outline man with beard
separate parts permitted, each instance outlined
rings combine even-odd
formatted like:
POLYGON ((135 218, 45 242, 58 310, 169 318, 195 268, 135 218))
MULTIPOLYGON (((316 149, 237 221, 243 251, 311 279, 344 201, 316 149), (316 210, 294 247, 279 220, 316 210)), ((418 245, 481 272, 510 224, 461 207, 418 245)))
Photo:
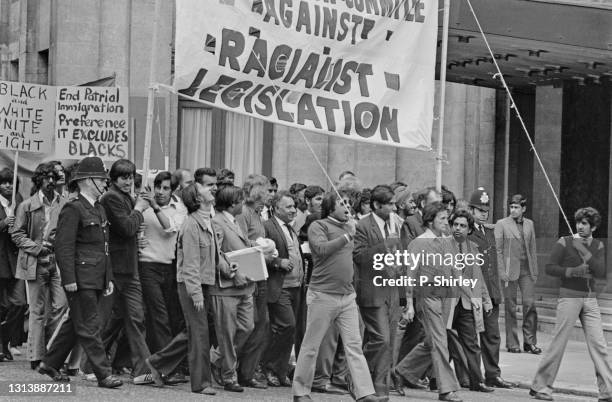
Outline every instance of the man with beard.
POLYGON ((12 234, 12 238, 19 250, 15 277, 26 280, 29 294, 29 313, 28 356, 32 369, 37 368, 45 353, 48 340, 47 334, 52 334, 59 323, 67 307, 65 295, 61 287, 60 274, 56 268, 54 246, 58 216, 67 200, 57 193, 55 184, 59 177, 55 171, 53 163, 44 163, 38 165, 33 175, 34 192, 32 196, 23 202, 18 208, 12 234))
POLYGON ((482 352, 482 359, 485 370, 485 385, 500 388, 510 388, 514 385, 506 381, 501 376, 501 370, 499 366, 500 337, 499 320, 499 306, 502 301, 502 290, 498 275, 496 243, 493 229, 487 225, 490 208, 490 197, 486 190, 481 187, 471 194, 469 201, 469 210, 474 218, 475 224, 474 230, 469 234, 468 239, 476 243, 484 262, 481 268, 483 276, 492 304, 492 309, 489 314, 484 314, 484 331, 480 333, 480 341, 482 352))

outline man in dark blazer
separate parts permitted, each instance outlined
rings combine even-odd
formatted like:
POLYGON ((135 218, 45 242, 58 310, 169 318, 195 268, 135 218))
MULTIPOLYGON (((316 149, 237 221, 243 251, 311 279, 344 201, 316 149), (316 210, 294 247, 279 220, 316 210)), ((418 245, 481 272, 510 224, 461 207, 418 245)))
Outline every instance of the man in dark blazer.
POLYGON ((517 291, 520 287, 523 306, 523 347, 524 351, 539 355, 542 351, 537 345, 537 314, 535 302, 535 286, 538 274, 535 232, 533 221, 524 217, 526 209, 526 200, 520 193, 512 196, 509 202, 510 216, 502 219, 497 222, 494 230, 498 261, 498 271, 504 290, 505 310, 506 346, 510 353, 521 353, 518 335, 517 320, 517 291))
POLYGON ((25 281, 15 278, 18 249, 12 240, 10 233, 15 221, 15 213, 22 200, 21 196, 17 191, 15 206, 11 205, 12 201, 13 181, 13 173, 10 169, 6 168, 0 171, 0 291, 0 338, 0 361, 12 361, 13 357, 9 349, 9 341, 13 347, 22 343, 24 315, 27 307, 25 288, 25 281))
POLYGON ((380 396, 389 396, 388 376, 392 365, 391 357, 392 353, 392 339, 391 332, 396 328, 400 315, 398 291, 394 287, 380 286, 375 286, 373 280, 376 275, 385 278, 393 278, 397 276, 396 267, 386 267, 381 270, 374 270, 373 265, 373 259, 375 254, 393 253, 401 247, 398 227, 394 227, 390 219, 390 213, 396 211, 394 194, 391 188, 385 185, 378 185, 371 191, 371 201, 372 213, 359 221, 356 228, 355 245, 353 256, 355 266, 356 300, 359 307, 365 328, 363 351, 369 366, 376 394, 380 396))
POLYGON ((487 222, 490 209, 490 197, 486 190, 480 187, 471 194, 469 201, 469 210, 474 218, 474 229, 467 238, 477 244, 479 252, 484 262, 481 267, 482 273, 492 304, 492 309, 488 314, 484 314, 484 331, 480 333, 480 343, 482 354, 482 359, 485 370, 485 385, 501 388, 510 388, 514 385, 506 381, 501 376, 501 370, 499 366, 500 336, 499 321, 499 306, 502 300, 502 290, 497 267, 497 255, 494 231, 487 222))
POLYGON ((134 202, 130 194, 135 174, 135 165, 130 161, 121 158, 113 164, 109 172, 111 184, 109 190, 100 198, 100 202, 104 208, 110 224, 110 236, 109 247, 116 290, 114 303, 117 311, 121 312, 132 358, 134 384, 152 383, 145 378, 147 370, 145 359, 151 355, 145 340, 145 329, 144 312, 142 302, 142 290, 138 274, 138 250, 137 239, 139 230, 144 220, 142 212, 150 206, 148 195, 140 194, 134 202))
POLYGON ((113 388, 123 385, 121 380, 112 375, 111 367, 100 335, 103 323, 101 319, 100 302, 102 295, 110 295, 113 291, 113 278, 108 247, 109 239, 109 227, 104 209, 97 200, 106 186, 107 175, 102 161, 96 157, 87 157, 80 162, 78 169, 73 175, 71 181, 77 181, 79 188, 79 196, 66 204, 60 213, 57 226, 55 250, 57 262, 61 275, 62 284, 66 292, 70 309, 69 318, 61 323, 57 333, 38 368, 39 373, 48 375, 55 381, 69 381, 68 377, 58 372, 77 341, 86 352, 100 387, 113 388))
POLYGON ((296 214, 295 202, 293 197, 289 192, 281 191, 274 196, 271 202, 272 217, 264 223, 266 237, 274 241, 279 256, 268 262, 269 277, 267 281, 268 303, 271 337, 263 361, 269 386, 291 386, 291 382, 288 378, 289 359, 295 339, 296 318, 301 299, 301 286, 304 281, 303 259, 298 238, 291 224, 296 214))

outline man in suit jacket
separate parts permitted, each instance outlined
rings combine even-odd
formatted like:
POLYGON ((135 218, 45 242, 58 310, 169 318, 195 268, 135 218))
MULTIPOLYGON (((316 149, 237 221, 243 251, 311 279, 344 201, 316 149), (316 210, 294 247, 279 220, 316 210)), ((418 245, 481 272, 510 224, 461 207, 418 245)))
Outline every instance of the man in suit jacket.
POLYGON ((7 168, 0 170, 0 323, 0 362, 5 360, 12 361, 13 357, 9 349, 9 341, 12 346, 21 344, 23 333, 23 326, 24 316, 27 306, 24 281, 15 277, 17 261, 18 249, 12 240, 10 233, 15 221, 15 212, 22 200, 20 193, 16 193, 15 206, 11 205, 12 201, 13 181, 13 172, 7 168))
POLYGON ((111 183, 110 189, 101 197, 100 202, 104 208, 110 224, 110 236, 109 249, 111 258, 116 290, 115 299, 117 310, 121 312, 127 336, 133 364, 134 384, 140 384, 151 383, 144 377, 147 370, 145 359, 151 355, 145 340, 145 326, 141 283, 138 276, 138 254, 137 235, 144 220, 143 213, 150 205, 149 196, 141 194, 134 201, 130 195, 135 175, 135 165, 130 161, 121 159, 114 162, 109 172, 111 183))
POLYGON ((468 239, 477 245, 484 263, 481 268, 483 277, 492 303, 492 309, 489 313, 484 315, 484 331, 480 333, 480 341, 482 353, 482 359, 485 370, 485 385, 501 388, 510 388, 514 385, 506 381, 501 376, 501 370, 499 366, 500 335, 499 324, 499 305, 502 300, 502 290, 499 278, 497 264, 497 255, 494 232, 492 228, 487 226, 490 207, 490 196, 481 186, 471 194, 469 201, 469 210, 474 218, 475 224, 474 230, 469 234, 468 239))
POLYGON ((510 216, 499 220, 495 225, 495 234, 498 262, 498 270, 500 279, 504 286, 506 338, 506 345, 509 352, 516 353, 521 353, 518 335, 516 315, 517 289, 520 288, 522 297, 523 309, 523 350, 535 354, 540 354, 541 350, 537 345, 537 315, 535 303, 535 285, 538 273, 535 233, 533 221, 524 217, 526 209, 526 200, 521 194, 515 194, 509 201, 510 216))
MULTIPOLYGON (((242 351, 244 344, 254 329, 254 308, 253 295, 255 283, 238 271, 232 280, 221 287, 221 279, 216 277, 215 286, 210 288, 211 300, 215 321, 215 329, 219 346, 220 359, 213 363, 216 369, 221 369, 221 378, 225 390, 233 392, 242 392, 243 388, 238 384, 236 367, 242 356, 242 351)), ((228 185, 220 187, 215 196, 215 205, 217 212, 213 218, 212 223, 221 251, 228 252, 244 249, 252 246, 253 242, 248 239, 236 222, 235 216, 241 213, 244 199, 242 191, 239 187, 228 185)))
POLYGON ((301 287, 304 280, 304 273, 302 255, 297 235, 290 224, 296 213, 294 197, 289 192, 280 191, 272 198, 271 205, 272 217, 264 223, 266 237, 274 241, 279 256, 268 262, 268 308, 270 320, 271 337, 263 361, 266 371, 266 377, 270 386, 292 386, 288 377, 289 360, 295 337, 296 319, 302 296, 301 287))
POLYGON ((396 211, 394 194, 391 188, 385 185, 378 185, 371 191, 371 201, 372 213, 358 222, 356 230, 354 251, 355 277, 357 301, 365 327, 363 351, 369 366, 373 382, 377 395, 389 395, 388 377, 391 366, 392 340, 391 332, 396 328, 400 315, 398 291, 394 287, 375 286, 373 282, 374 277, 381 275, 385 278, 392 278, 396 276, 395 267, 386 267, 380 271, 373 269, 373 259, 375 254, 393 253, 401 247, 398 230, 392 223, 390 219, 390 213, 396 211))

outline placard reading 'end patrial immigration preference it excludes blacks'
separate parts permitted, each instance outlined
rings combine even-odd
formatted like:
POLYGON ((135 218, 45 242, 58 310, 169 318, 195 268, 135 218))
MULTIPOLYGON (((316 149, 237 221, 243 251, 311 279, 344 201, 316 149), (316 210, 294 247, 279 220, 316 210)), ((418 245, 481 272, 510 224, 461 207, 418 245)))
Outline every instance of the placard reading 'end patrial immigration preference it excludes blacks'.
POLYGON ((409 148, 430 149, 433 117, 435 66, 439 12, 437 0, 346 0, 340 1, 288 0, 176 0, 176 39, 175 88, 183 95, 207 104, 273 122, 358 141, 409 148))
POLYGON ((55 94, 56 88, 51 86, 14 82, 0 81, 0 149, 28 152, 45 153, 50 152, 52 148, 55 94))
POLYGON ((114 87, 57 87, 57 96, 55 126, 55 153, 57 158, 64 159, 80 159, 87 156, 97 156, 104 160, 115 160, 128 157, 128 92, 126 88, 114 87))

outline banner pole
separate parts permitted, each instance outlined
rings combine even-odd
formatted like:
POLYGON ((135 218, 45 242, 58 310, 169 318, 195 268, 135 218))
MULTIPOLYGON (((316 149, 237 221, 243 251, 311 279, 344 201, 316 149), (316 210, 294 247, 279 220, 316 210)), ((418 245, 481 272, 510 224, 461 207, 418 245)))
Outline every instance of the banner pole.
POLYGON ((15 153, 14 163, 13 176, 12 198, 11 201, 11 209, 13 212, 13 217, 15 214, 16 197, 18 174, 18 167, 19 153, 18 149, 15 153))
POLYGON ((436 159, 436 190, 441 191, 442 182, 443 152, 444 124, 445 102, 446 67, 447 63, 448 34, 449 26, 450 0, 444 0, 443 28, 442 33, 442 43, 440 69, 440 93, 439 116, 438 139, 438 151, 436 159))
POLYGON ((155 9, 154 13, 152 42, 150 65, 150 72, 148 93, 147 114, 146 121, 145 138, 143 156, 143 189, 148 183, 149 167, 151 148, 152 129, 153 123, 154 101, 156 89, 152 84, 155 82, 157 57, 158 37, 159 17, 161 6, 161 0, 155 0, 155 9))

